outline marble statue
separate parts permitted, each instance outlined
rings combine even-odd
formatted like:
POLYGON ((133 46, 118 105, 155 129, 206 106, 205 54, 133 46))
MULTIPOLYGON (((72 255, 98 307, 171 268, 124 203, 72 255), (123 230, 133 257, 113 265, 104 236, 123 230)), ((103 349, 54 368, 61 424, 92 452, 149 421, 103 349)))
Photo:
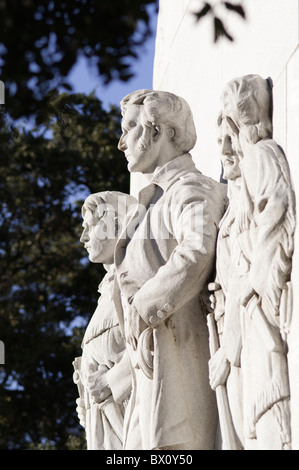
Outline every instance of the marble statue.
POLYGON ((289 169, 285 154, 272 137, 272 98, 271 81, 256 75, 247 75, 229 82, 222 93, 221 110, 218 121, 224 178, 228 180, 229 206, 220 224, 217 245, 216 280, 211 284, 214 319, 209 317, 211 336, 215 337, 215 325, 217 325, 218 350, 216 345, 210 363, 210 382, 217 395, 220 421, 225 449, 291 450, 290 407, 290 396, 287 355, 287 336, 291 313, 291 287, 290 276, 292 265, 293 239, 295 224, 295 205, 289 169))
POLYGON ((82 208, 83 224, 84 228, 80 239, 87 251, 91 262, 103 264, 107 272, 99 287, 100 296, 97 307, 88 324, 82 343, 82 356, 75 359, 74 364, 74 381, 78 386, 80 397, 77 401, 77 410, 80 422, 86 430, 87 450, 117 450, 122 449, 123 435, 123 420, 124 412, 131 390, 131 378, 130 365, 113 300, 113 291, 115 274, 114 261, 114 251, 118 235, 125 223, 125 219, 130 210, 137 201, 131 196, 115 191, 108 191, 92 194, 86 199, 82 208))
POLYGON ((226 207, 226 186, 203 175, 195 166, 189 152, 196 143, 196 133, 190 108, 184 99, 168 92, 147 90, 139 90, 122 99, 122 134, 118 146, 125 154, 130 172, 142 172, 149 182, 139 193, 139 203, 117 243, 115 254, 117 286, 115 293, 115 301, 132 368, 133 380, 133 391, 125 414, 124 425, 124 449, 164 449, 213 449, 218 421, 215 394, 210 387, 208 375, 209 341, 206 318, 207 310, 207 284, 210 280, 214 266, 217 229, 226 207))

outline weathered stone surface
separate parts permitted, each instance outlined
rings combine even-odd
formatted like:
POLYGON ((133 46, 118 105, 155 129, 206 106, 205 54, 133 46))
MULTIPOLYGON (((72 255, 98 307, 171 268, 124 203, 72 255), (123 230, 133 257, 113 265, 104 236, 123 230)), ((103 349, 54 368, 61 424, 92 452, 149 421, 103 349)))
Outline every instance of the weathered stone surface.
POLYGON ((165 92, 146 90, 138 90, 122 100, 123 124, 119 148, 124 151, 130 172, 140 172, 147 175, 148 185, 139 192, 140 207, 133 216, 119 240, 115 252, 115 262, 119 292, 119 315, 127 343, 127 348, 132 365, 135 385, 126 414, 127 425, 124 443, 125 449, 213 449, 215 442, 217 414, 214 392, 210 388, 208 378, 208 332, 206 322, 206 306, 203 299, 206 292, 206 286, 214 266, 217 226, 224 212, 226 200, 226 187, 203 175, 196 169, 189 153, 196 141, 193 118, 188 104, 178 96, 165 92))
POLYGON ((291 449, 290 400, 289 375, 287 353, 292 310, 291 300, 292 290, 291 277, 295 224, 295 201, 287 159, 282 150, 272 138, 272 102, 271 83, 256 75, 247 75, 229 82, 222 95, 222 109, 218 120, 224 175, 228 180, 229 206, 221 222, 217 245, 217 273, 215 283, 211 285, 215 319, 217 323, 220 347, 210 360, 210 378, 213 389, 225 385, 230 409, 222 423, 224 431, 229 421, 233 426, 236 439, 224 436, 225 449, 236 445, 243 449, 278 450, 291 449))
POLYGON ((132 381, 129 361, 113 301, 113 294, 115 273, 113 253, 118 236, 124 224, 128 209, 137 202, 134 197, 117 192, 107 191, 90 195, 86 200, 82 208, 83 224, 84 229, 80 240, 88 251, 90 261, 97 263, 103 263, 107 272, 99 287, 100 296, 97 307, 88 324, 82 343, 82 356, 75 359, 74 364, 74 380, 77 384, 80 396, 77 400, 77 410, 81 425, 85 427, 88 450, 122 450, 123 430, 123 418, 125 409, 131 390, 132 381))
POLYGON ((288 351, 293 308, 292 301, 292 277, 295 225, 295 199, 288 161, 282 149, 273 138, 272 125, 273 96, 271 79, 264 79, 257 75, 245 75, 230 81, 223 91, 218 119, 218 141, 221 147, 223 176, 229 184, 222 184, 202 174, 195 166, 190 153, 196 142, 196 132, 190 107, 182 97, 163 91, 139 90, 125 97, 121 103, 123 118, 119 148, 124 152, 130 172, 142 174, 148 182, 139 193, 138 200, 116 192, 99 193, 86 200, 83 211, 85 229, 81 238, 92 262, 103 262, 108 272, 101 286, 101 298, 84 336, 82 357, 75 360, 75 380, 79 388, 78 415, 86 429, 88 449, 160 450, 199 450, 220 448, 216 436, 218 420, 221 426, 221 449, 287 450, 292 448, 292 402, 288 351), (115 207, 116 198, 123 197, 125 209, 119 204, 115 207))

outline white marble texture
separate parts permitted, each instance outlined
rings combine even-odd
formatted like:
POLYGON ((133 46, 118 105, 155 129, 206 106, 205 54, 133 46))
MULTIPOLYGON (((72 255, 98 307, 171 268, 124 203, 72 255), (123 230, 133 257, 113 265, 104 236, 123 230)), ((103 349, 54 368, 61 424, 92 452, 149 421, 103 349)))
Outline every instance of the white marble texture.
MULTIPOLYGON (((288 450, 292 449, 291 432, 291 402, 288 361, 288 337, 292 314, 292 290, 291 275, 294 246, 295 214, 295 202, 288 162, 282 150, 272 138, 271 107, 271 90, 267 81, 255 74, 233 79, 226 87, 222 95, 221 113, 218 121, 224 174, 228 181, 229 206, 221 222, 217 245, 216 270, 216 286, 211 286, 211 290, 215 290, 213 301, 221 348, 212 356, 210 363, 210 374, 211 386, 217 390, 219 385, 226 387, 232 423, 241 448, 247 450, 288 450)), ((226 449, 232 449, 232 441, 225 436, 226 449)), ((220 402, 219 410, 224 406, 220 402)))
POLYGON ((203 299, 207 293, 206 285, 214 266, 217 226, 225 208, 226 198, 226 187, 203 175, 196 169, 189 153, 196 141, 196 137, 190 108, 184 100, 173 94, 157 91, 139 90, 124 99, 122 103, 123 120, 122 125, 123 132, 118 146, 125 154, 130 172, 142 172, 147 178, 148 184, 139 193, 139 206, 119 239, 115 252, 115 262, 119 291, 118 309, 120 321, 125 335, 127 348, 133 369, 133 391, 125 417, 126 427, 124 445, 126 450, 213 449, 215 444, 217 420, 215 396, 208 383, 208 332, 206 322, 207 307, 203 299))
POLYGON ((98 291, 100 294, 97 306, 87 326, 82 342, 82 355, 74 360, 74 382, 78 385, 79 397, 76 401, 79 420, 81 425, 85 428, 87 445, 87 450, 121 450, 123 446, 123 422, 126 406, 131 393, 132 379, 129 360, 113 300, 115 275, 114 260, 114 251, 117 240, 130 210, 137 202, 133 196, 115 191, 107 191, 91 194, 85 201, 82 208, 83 226, 82 234, 80 239, 87 251, 91 262, 103 264, 107 273, 100 283, 98 291))
MULTIPOLYGON (((232 44, 224 39, 215 45, 212 38, 212 25, 208 17, 198 24, 193 21, 190 12, 198 10, 200 6, 198 1, 172 0, 160 0, 153 82, 153 88, 161 89, 179 94, 189 102, 193 112, 198 138, 197 143, 192 152, 194 163, 206 174, 217 180, 220 172, 220 158, 215 121, 218 113, 220 93, 227 82, 233 78, 250 73, 259 74, 265 78, 269 76, 273 79, 274 111, 273 117, 274 129, 274 139, 286 151, 296 196, 298 191, 299 171, 298 159, 299 151, 299 103, 298 94, 299 72, 299 9, 297 0, 265 0, 261 2, 257 0, 242 2, 247 15, 246 22, 233 13, 228 13, 223 18, 229 27, 229 31, 236 39, 232 44)), ((299 292, 294 289, 293 318, 289 339, 289 357, 291 394, 296 398, 299 394, 299 343, 298 339, 299 323, 299 292)), ((293 449, 299 450, 299 405, 296 399, 292 401, 292 439, 293 449)), ((293 259, 292 280, 296 286, 299 278, 298 240, 298 229, 295 233, 295 249, 293 259)), ((144 179, 135 173, 132 178, 132 193, 144 185, 144 179)))

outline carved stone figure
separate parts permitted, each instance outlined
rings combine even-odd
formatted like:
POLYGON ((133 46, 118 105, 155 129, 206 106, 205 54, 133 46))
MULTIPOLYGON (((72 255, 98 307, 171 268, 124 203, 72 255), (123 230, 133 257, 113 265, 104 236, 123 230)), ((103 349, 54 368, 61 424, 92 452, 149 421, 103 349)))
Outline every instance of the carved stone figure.
POLYGON ((80 240, 88 252, 90 261, 96 263, 103 263, 107 272, 99 287, 100 296, 97 307, 86 329, 82 344, 82 357, 76 358, 74 362, 74 380, 78 386, 80 397, 77 401, 77 410, 80 420, 86 431, 87 446, 88 450, 117 450, 122 449, 123 422, 124 410, 131 391, 131 377, 130 366, 113 301, 113 291, 115 274, 114 261, 114 250, 118 236, 125 222, 127 212, 137 201, 131 196, 115 191, 107 191, 90 195, 85 201, 82 208, 83 224, 84 229, 80 240))
POLYGON ((217 411, 214 393, 209 386, 208 369, 209 352, 205 305, 203 298, 214 267, 217 226, 225 210, 226 198, 226 187, 200 173, 196 168, 189 153, 197 140, 191 111, 185 100, 168 92, 145 90, 139 90, 123 98, 121 103, 123 118, 119 148, 124 151, 130 172, 140 172, 147 175, 149 184, 140 191, 138 208, 119 239, 115 252, 115 263, 119 290, 117 303, 120 321, 127 341, 127 348, 133 369, 133 390, 125 419, 125 449, 214 449, 217 422, 217 411))
POLYGON ((235 436, 227 444, 227 448, 278 450, 291 449, 290 408, 290 399, 287 354, 287 334, 291 311, 290 302, 291 291, 290 276, 292 264, 293 239, 295 224, 294 197, 287 160, 282 150, 272 138, 272 102, 271 83, 256 75, 249 75, 229 81, 222 95, 222 108, 218 122, 219 126, 224 176, 228 181, 229 206, 221 222, 217 245, 216 282, 210 287, 214 292, 213 299, 220 343, 221 347, 210 360, 210 379, 213 390, 225 384, 235 436))

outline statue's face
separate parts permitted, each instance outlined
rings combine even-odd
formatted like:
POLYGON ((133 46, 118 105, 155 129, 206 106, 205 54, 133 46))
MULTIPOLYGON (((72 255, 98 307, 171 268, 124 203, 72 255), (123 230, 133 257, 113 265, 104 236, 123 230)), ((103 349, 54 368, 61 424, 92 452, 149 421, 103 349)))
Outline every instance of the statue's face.
POLYGON ((241 176, 240 163, 241 156, 242 154, 237 131, 234 127, 234 123, 230 120, 225 117, 219 127, 219 137, 218 141, 220 145, 221 149, 221 158, 223 165, 223 178, 229 180, 233 180, 241 176))
POLYGON ((116 242, 115 229, 115 222, 114 217, 107 212, 103 210, 102 214, 96 214, 90 210, 88 208, 85 213, 82 226, 84 227, 80 240, 88 252, 90 261, 95 263, 112 264, 113 260, 114 250, 116 242))
POLYGON ((159 131, 153 126, 148 123, 142 106, 136 105, 130 105, 127 108, 122 121, 122 134, 118 144, 118 148, 123 151, 128 162, 128 170, 131 172, 152 173, 155 169, 159 160, 160 150, 160 139, 156 139, 159 133, 159 131))

